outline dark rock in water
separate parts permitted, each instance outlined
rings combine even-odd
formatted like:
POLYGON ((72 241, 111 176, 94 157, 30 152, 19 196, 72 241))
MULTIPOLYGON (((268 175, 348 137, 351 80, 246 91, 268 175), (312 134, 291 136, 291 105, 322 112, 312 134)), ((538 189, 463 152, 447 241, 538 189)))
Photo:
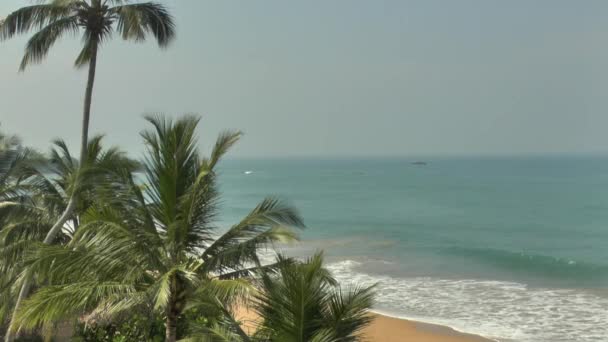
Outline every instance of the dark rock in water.
POLYGON ((419 165, 424 166, 422 165, 427 165, 427 162, 421 161, 417 161, 410 163, 413 165, 419 165))

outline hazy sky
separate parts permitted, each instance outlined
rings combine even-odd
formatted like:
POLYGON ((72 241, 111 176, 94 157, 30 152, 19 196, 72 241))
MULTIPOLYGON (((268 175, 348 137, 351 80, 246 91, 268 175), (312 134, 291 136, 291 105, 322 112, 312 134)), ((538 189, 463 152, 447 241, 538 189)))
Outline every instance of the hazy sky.
MULTIPOLYGON (((117 38, 101 48, 91 124, 93 132, 106 133, 108 141, 136 152, 142 149, 138 132, 145 127, 142 113, 159 111, 175 115, 191 111, 203 116, 200 133, 206 147, 222 128, 241 129, 247 134, 232 156, 368 156, 438 154, 488 154, 558 152, 608 152, 608 1, 452 0, 389 1, 367 0, 298 1, 166 0, 178 24, 178 38, 167 51, 158 50, 153 43, 126 44, 117 38)), ((67 37, 52 50, 46 62, 23 73, 17 72, 26 37, 0 43, 0 121, 4 130, 19 134, 29 144, 46 149, 51 138, 61 136, 77 147, 86 71, 72 69, 80 39, 67 37)), ((0 17, 29 1, 1 0, 0 17)))

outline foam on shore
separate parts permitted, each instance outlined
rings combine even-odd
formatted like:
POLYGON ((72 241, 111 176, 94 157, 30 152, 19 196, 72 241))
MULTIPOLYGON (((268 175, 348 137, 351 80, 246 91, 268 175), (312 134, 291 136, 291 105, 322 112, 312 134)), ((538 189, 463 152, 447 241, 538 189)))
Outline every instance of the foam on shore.
POLYGON ((371 275, 361 270, 363 265, 359 262, 348 260, 330 263, 328 267, 341 283, 377 284, 377 311, 395 317, 447 326, 457 330, 482 336, 501 341, 538 342, 570 342, 574 340, 584 342, 599 341, 608 336, 608 328, 604 324, 608 319, 608 295, 588 290, 533 288, 515 282, 469 279, 439 279, 428 277, 393 277, 386 275, 371 275))

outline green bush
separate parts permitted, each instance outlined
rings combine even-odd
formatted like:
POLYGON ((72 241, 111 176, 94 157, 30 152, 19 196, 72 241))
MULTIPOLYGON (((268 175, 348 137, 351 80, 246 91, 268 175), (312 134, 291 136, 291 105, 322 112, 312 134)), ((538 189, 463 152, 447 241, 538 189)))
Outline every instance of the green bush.
POLYGON ((162 317, 155 315, 149 316, 136 313, 118 323, 96 324, 79 324, 75 333, 74 340, 85 342, 115 342, 138 341, 163 342, 165 337, 164 333, 165 329, 162 317))
MULTIPOLYGON (((137 313, 132 313, 128 316, 111 323, 101 324, 78 324, 72 341, 91 342, 128 342, 132 341, 163 342, 165 339, 165 322, 163 317, 158 314, 144 314, 139 312, 137 313)), ((187 311, 184 315, 179 317, 178 324, 178 338, 183 338, 189 335, 189 325, 194 324, 198 326, 207 325, 217 320, 219 312, 213 312, 211 318, 206 317, 200 313, 195 309, 187 311)))

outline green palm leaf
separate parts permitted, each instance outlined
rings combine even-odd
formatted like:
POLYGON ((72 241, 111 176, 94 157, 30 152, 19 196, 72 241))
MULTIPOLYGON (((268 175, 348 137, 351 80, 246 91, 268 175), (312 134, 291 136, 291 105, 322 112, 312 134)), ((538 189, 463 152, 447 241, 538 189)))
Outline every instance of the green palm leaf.
POLYGON ((123 39, 127 40, 144 41, 147 33, 153 35, 160 47, 166 47, 171 41, 175 35, 175 27, 171 16, 163 5, 157 3, 149 2, 144 3, 120 5, 111 9, 109 12, 117 17, 117 25, 116 30, 121 33, 123 39))
POLYGON ((62 18, 52 22, 33 35, 29 40, 26 46, 26 51, 21 63, 20 70, 25 70, 28 65, 32 63, 40 63, 46 56, 54 43, 65 34, 70 34, 75 35, 78 31, 78 17, 74 16, 69 16, 71 17, 62 18))

